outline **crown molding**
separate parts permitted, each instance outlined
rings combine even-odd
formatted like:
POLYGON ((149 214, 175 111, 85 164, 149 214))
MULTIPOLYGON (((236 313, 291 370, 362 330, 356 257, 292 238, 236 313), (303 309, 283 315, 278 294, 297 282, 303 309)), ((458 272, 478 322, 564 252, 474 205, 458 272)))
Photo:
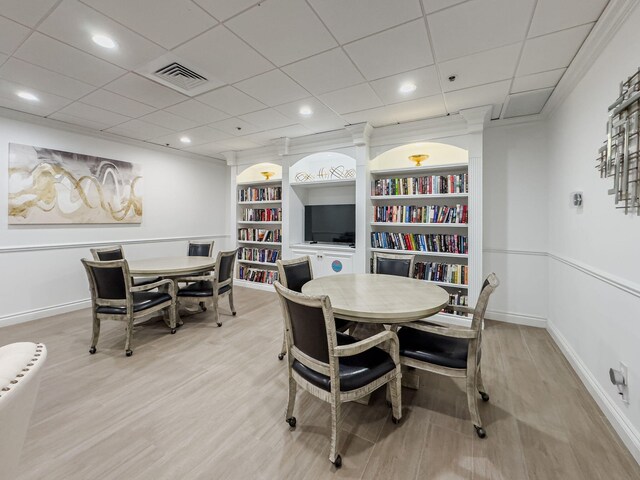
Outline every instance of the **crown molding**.
POLYGON ((468 133, 476 133, 481 132, 491 120, 492 105, 490 105, 461 110, 459 111, 460 115, 464 118, 467 123, 467 129, 468 133))
POLYGON ((369 144, 373 128, 368 122, 363 123, 350 125, 345 126, 345 129, 351 134, 354 146, 364 146, 369 144))

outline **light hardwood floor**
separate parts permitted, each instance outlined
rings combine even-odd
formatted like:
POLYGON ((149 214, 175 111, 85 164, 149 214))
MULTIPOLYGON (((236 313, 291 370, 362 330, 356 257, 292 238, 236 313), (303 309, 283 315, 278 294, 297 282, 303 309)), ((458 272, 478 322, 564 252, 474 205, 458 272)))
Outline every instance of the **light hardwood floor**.
POLYGON ((236 288, 237 317, 230 316, 225 302, 221 302, 222 328, 217 328, 210 312, 188 317, 176 335, 170 335, 161 321, 153 321, 136 329, 133 342, 134 356, 123 356, 124 329, 119 322, 104 322, 96 356, 88 353, 92 319, 87 310, 0 329, 0 344, 29 340, 46 343, 49 352, 38 399, 22 457, 20 480, 125 479, 322 479, 326 478, 407 479, 501 479, 505 480, 586 479, 626 480, 640 478, 640 470, 545 330, 488 322, 484 333, 483 376, 492 401, 480 407, 489 438, 478 440, 470 421, 462 382, 423 373, 420 391, 403 389, 403 422, 394 426, 382 390, 375 393, 369 406, 353 403, 346 405, 341 446, 344 467, 337 471, 329 462, 329 406, 300 391, 296 406, 297 428, 292 431, 284 421, 287 393, 285 364, 276 359, 282 339, 282 321, 275 293, 236 288))

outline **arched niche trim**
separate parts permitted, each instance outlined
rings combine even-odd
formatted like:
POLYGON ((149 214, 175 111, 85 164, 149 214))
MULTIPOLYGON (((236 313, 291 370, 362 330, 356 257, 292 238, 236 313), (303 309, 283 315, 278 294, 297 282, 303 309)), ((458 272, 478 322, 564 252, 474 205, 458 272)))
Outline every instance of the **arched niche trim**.
POLYGON ((310 183, 318 181, 339 180, 344 180, 355 179, 356 173, 356 159, 343 153, 333 152, 330 151, 311 154, 300 159, 291 166, 289 172, 290 181, 293 183, 310 183))
POLYGON ((269 180, 282 180, 282 166, 272 163, 265 162, 249 166, 242 171, 237 176, 237 183, 243 183, 263 181, 266 179, 262 172, 269 172, 273 173, 269 180))
POLYGON ((370 168, 374 171, 392 169, 400 169, 405 168, 410 169, 415 168, 415 163, 408 159, 412 155, 425 154, 430 155, 428 159, 422 162, 422 166, 434 166, 452 164, 468 164, 469 158, 468 150, 460 147, 448 144, 435 142, 420 142, 403 145, 393 148, 382 153, 371 160, 370 168))

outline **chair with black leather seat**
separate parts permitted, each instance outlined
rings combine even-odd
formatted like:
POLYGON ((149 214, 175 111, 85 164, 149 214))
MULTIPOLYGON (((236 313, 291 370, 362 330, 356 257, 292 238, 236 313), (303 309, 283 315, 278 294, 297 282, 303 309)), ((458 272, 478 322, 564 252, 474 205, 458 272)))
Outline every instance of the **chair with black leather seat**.
POLYGON ((373 274, 383 274, 407 277, 413 277, 414 273, 414 269, 415 255, 410 255, 390 254, 374 252, 373 257, 373 274))
POLYGON ((342 403, 356 400, 369 394, 388 383, 392 410, 392 418, 395 424, 401 420, 401 376, 397 335, 391 331, 383 331, 360 342, 348 335, 336 331, 332 307, 328 296, 307 296, 284 287, 278 282, 274 282, 275 287, 280 299, 284 319, 287 342, 289 388, 288 403, 285 420, 292 427, 296 427, 296 419, 293 415, 297 385, 308 392, 331 405, 331 442, 329 459, 337 468, 343 464, 338 451, 342 403), (389 343, 389 352, 377 347, 385 342, 389 343))
POLYGON ((188 248, 188 256, 198 256, 211 257, 213 253, 214 245, 215 241, 206 241, 208 242, 200 241, 189 241, 188 248))
POLYGON ((483 401, 488 401, 489 397, 483 384, 481 372, 481 348, 484 317, 490 296, 499 284, 499 280, 492 272, 485 280, 474 310, 465 306, 452 305, 448 308, 465 313, 472 314, 472 322, 470 328, 454 326, 442 326, 421 321, 402 324, 398 334, 400 345, 400 357, 402 365, 452 377, 465 378, 468 404, 472 422, 479 438, 486 438, 486 433, 479 414, 477 399, 478 392, 483 401))
MULTIPOLYGON (((121 245, 118 245, 110 247, 96 248, 89 249, 95 261, 104 261, 121 260, 125 258, 123 249, 121 245)), ((161 280, 161 277, 133 277, 132 282, 134 286, 138 286, 147 285, 161 280)))
POLYGON ((213 307, 216 322, 218 326, 222 326, 219 315, 218 304, 221 297, 228 296, 229 300, 229 304, 233 317, 236 313, 233 297, 233 273, 235 261, 237 254, 237 248, 236 250, 224 252, 219 252, 217 256, 215 270, 212 274, 199 276, 185 277, 180 279, 180 281, 191 282, 178 290, 177 295, 178 302, 182 305, 188 305, 193 304, 200 305, 205 311, 207 306, 213 307))
POLYGON ((127 261, 123 259, 110 261, 93 261, 82 259, 89 281, 92 301, 93 331, 90 353, 95 354, 99 335, 101 320, 114 320, 126 322, 126 333, 125 352, 127 356, 131 356, 133 352, 131 346, 134 322, 139 318, 164 309, 168 309, 169 325, 172 334, 176 332, 176 308, 174 287, 171 280, 161 280, 147 285, 133 286, 127 261), (160 287, 166 288, 169 293, 149 291, 160 287))
MULTIPOLYGON (((301 293, 303 285, 314 279, 310 256, 304 256, 290 260, 277 260, 280 283, 286 288, 301 293)), ((342 332, 346 331, 354 323, 340 319, 336 319, 336 330, 342 332)), ((286 354, 286 332, 283 333, 283 341, 281 351, 278 355, 279 360, 282 360, 286 354)))

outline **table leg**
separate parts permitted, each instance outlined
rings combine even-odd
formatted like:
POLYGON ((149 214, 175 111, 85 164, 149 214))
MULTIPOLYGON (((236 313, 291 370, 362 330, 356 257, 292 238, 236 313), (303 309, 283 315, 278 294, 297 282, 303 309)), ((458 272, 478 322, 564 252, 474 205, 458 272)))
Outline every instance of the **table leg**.
POLYGON ((406 367, 402 366, 402 386, 412 389, 417 390, 419 389, 419 383, 420 378, 418 374, 414 370, 410 370, 406 367))

